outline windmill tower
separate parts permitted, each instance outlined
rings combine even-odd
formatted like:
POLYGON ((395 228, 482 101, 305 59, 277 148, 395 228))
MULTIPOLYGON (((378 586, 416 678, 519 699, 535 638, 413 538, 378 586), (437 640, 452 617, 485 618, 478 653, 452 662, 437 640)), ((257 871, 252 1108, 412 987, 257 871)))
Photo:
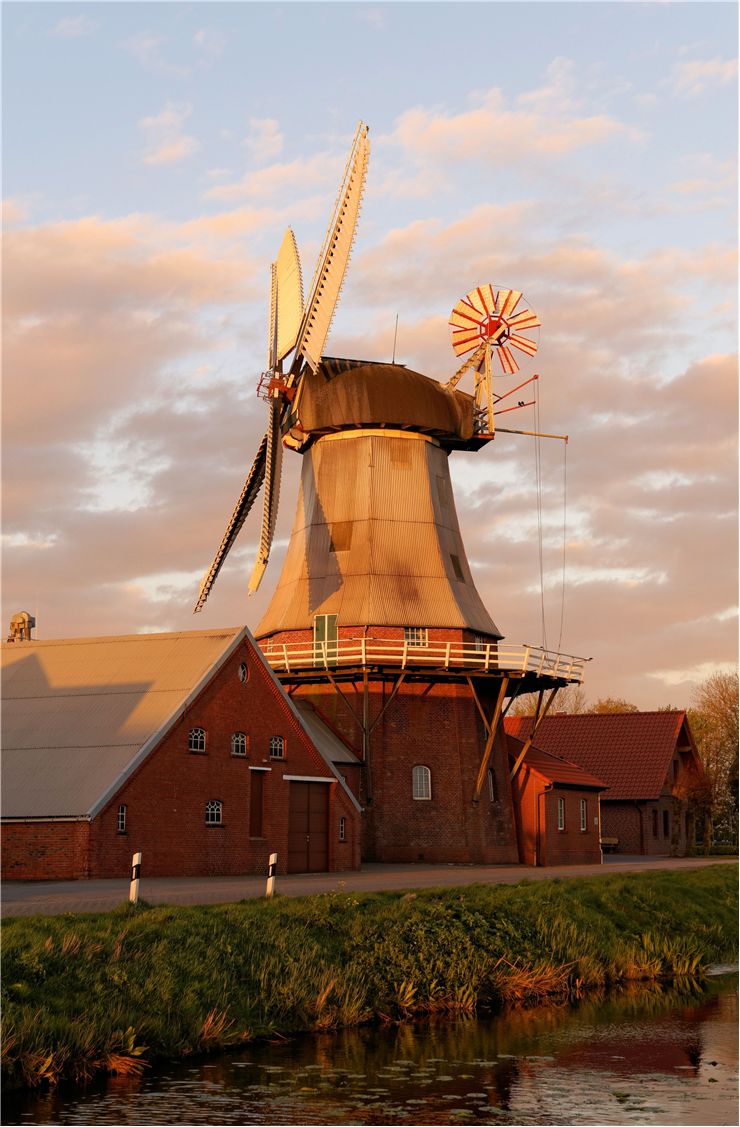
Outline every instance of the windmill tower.
POLYGON ((468 358, 445 386, 402 365, 325 357, 323 351, 351 250, 369 157, 367 126, 359 124, 308 298, 304 305, 298 251, 289 229, 272 269, 267 371, 259 384, 268 405, 268 427, 213 563, 204 578, 196 610, 200 609, 264 481, 261 540, 249 590, 257 589, 267 564, 275 522, 283 445, 303 456, 296 516, 282 573, 256 635, 275 672, 299 706, 314 713, 347 743, 359 761, 358 778, 349 776, 365 808, 363 855, 375 860, 508 862, 518 860, 502 715, 517 693, 539 691, 538 722, 546 713, 559 687, 582 678, 582 661, 523 646, 508 647, 476 590, 459 528, 449 471, 449 455, 456 450, 478 451, 494 438, 494 407, 504 397, 493 392, 493 359, 510 375, 518 370, 513 348, 532 356, 537 343, 525 333, 540 325, 535 313, 521 307, 521 293, 488 285, 473 290, 455 306, 451 319, 454 352, 468 358), (475 376, 472 396, 457 387, 467 371, 475 376))

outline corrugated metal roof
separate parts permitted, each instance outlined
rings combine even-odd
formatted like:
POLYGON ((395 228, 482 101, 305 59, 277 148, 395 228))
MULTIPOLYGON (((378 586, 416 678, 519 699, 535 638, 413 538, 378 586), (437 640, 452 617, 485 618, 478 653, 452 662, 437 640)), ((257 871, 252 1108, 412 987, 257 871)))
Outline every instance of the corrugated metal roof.
MULTIPOLYGON (((684 712, 651 712, 546 716, 537 731, 537 743, 540 748, 552 754, 570 759, 603 780, 609 788, 604 797, 608 800, 643 800, 658 799, 662 789, 683 728, 685 745, 693 747, 684 712)), ((531 729, 532 717, 507 718, 505 722, 507 734, 523 739, 531 729)))
POLYGON ((343 742, 322 720, 318 715, 314 707, 308 702, 293 699, 292 703, 296 706, 304 727, 309 734, 314 744, 330 762, 336 765, 344 764, 360 766, 360 762, 355 755, 343 742))
POLYGON ((315 614, 337 614, 339 626, 420 626, 466 628, 486 635, 501 636, 474 586, 457 520, 446 452, 420 435, 355 431, 320 439, 305 456, 295 523, 278 586, 256 633, 260 636, 283 630, 311 629, 315 614))
POLYGON ((65 817, 89 815, 102 794, 107 792, 217 666, 246 632, 242 627, 218 630, 2 644, 3 694, 2 731, 2 817, 65 817))

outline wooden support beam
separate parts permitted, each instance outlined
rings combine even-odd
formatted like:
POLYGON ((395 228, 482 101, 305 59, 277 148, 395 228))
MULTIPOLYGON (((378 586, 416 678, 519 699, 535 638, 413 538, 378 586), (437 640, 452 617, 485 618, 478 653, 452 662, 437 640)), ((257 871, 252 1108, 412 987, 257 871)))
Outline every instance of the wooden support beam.
POLYGON ((369 728, 369 734, 371 734, 384 715, 395 698, 406 676, 405 670, 400 675, 396 681, 394 686, 388 699, 375 719, 369 728))
POLYGON ((337 693, 344 702, 350 713, 364 733, 364 726, 361 718, 350 703, 346 695, 342 690, 329 669, 327 667, 324 672, 337 693))
POLYGON ((465 677, 471 691, 475 703, 482 720, 484 727, 484 731, 488 734, 490 727, 488 719, 486 716, 473 682, 472 678, 469 675, 465 677))
POLYGON ((545 717, 560 687, 559 685, 552 689, 543 709, 540 707, 542 703, 542 691, 540 694, 537 711, 535 715, 532 729, 529 736, 525 741, 523 747, 516 760, 510 772, 510 781, 513 781, 523 761, 526 754, 533 742, 537 731, 542 721, 545 717))
POLYGON ((488 767, 498 726, 509 681, 508 677, 503 677, 501 683, 496 704, 489 726, 488 735, 477 777, 472 800, 474 804, 478 803, 488 767))

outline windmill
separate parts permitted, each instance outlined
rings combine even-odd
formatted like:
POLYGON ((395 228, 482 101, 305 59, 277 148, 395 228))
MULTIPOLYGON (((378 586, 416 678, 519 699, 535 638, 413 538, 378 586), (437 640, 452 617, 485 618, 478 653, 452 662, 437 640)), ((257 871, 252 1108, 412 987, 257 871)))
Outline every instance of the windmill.
POLYGON ((507 394, 493 393, 493 361, 509 376, 518 372, 517 354, 534 355, 539 321, 518 291, 486 284, 468 293, 451 314, 454 353, 467 359, 446 385, 399 364, 330 357, 322 354, 353 243, 369 153, 366 125, 359 125, 305 305, 293 231, 287 232, 272 269, 267 368, 259 384, 268 406, 268 425, 216 556, 204 579, 195 610, 199 611, 263 483, 265 491, 259 549, 249 588, 256 591, 267 564, 275 522, 283 445, 303 456, 295 518, 281 574, 255 635, 268 661, 295 704, 344 740, 344 771, 356 770, 356 791, 364 804, 363 854, 370 860, 509 862, 518 858, 502 722, 507 698, 534 691, 541 693, 532 739, 559 687, 582 678, 583 660, 533 647, 507 645, 477 591, 457 518, 448 460, 454 451, 479 451, 494 438, 494 409, 507 394), (458 386, 465 372, 473 371, 476 385, 472 396, 458 386), (486 788, 491 804, 480 803, 486 788))
POLYGON ((264 483, 263 513, 258 552, 249 585, 250 595, 258 589, 268 561, 278 507, 284 435, 290 420, 291 408, 305 372, 317 370, 339 296, 354 238, 364 186, 369 155, 368 126, 360 122, 357 128, 332 217, 318 258, 308 299, 304 306, 301 266, 293 230, 288 228, 271 271, 270 304, 268 339, 268 367, 259 382, 268 404, 268 425, 213 561, 203 580, 194 612, 201 610, 220 570, 264 483), (293 357, 287 371, 283 372, 283 362, 292 351, 293 357))

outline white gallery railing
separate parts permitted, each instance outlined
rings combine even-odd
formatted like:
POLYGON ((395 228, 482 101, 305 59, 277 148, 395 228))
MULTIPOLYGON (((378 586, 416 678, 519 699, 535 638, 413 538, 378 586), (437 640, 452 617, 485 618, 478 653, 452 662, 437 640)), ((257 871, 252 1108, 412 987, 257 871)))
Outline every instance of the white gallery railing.
POLYGON ((329 670, 350 666, 391 666, 408 670, 431 669, 476 672, 526 672, 579 683, 583 680, 585 665, 589 659, 547 651, 539 647, 455 642, 430 642, 424 646, 401 640, 363 638, 283 644, 266 640, 261 644, 266 658, 273 669, 290 673, 324 668, 329 670))

